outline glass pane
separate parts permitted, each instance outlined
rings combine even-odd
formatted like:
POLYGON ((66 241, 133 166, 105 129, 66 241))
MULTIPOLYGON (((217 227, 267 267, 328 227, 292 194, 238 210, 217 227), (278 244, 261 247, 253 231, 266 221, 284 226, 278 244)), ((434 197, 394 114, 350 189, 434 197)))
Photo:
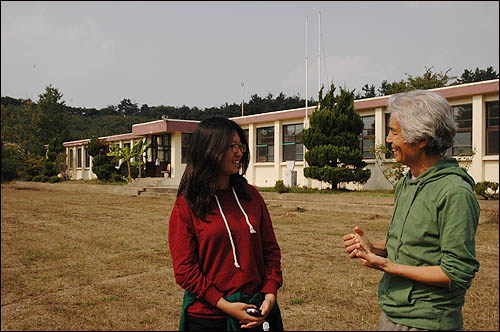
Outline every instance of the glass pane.
POLYGON ((289 144, 291 145, 284 145, 283 148, 283 160, 286 161, 291 160, 295 160, 295 145, 293 144, 289 144))
POLYGON ((472 127, 472 120, 458 120, 460 121, 456 121, 458 129, 471 129, 472 127))
POLYGON ((487 154, 499 154, 499 131, 498 129, 496 130, 489 130, 487 133, 487 154))
POLYGON ((458 132, 456 133, 454 146, 456 147, 459 146, 471 146, 472 144, 472 133, 468 131, 466 132, 458 132))
POLYGON ((295 160, 303 160, 303 144, 295 144, 295 151, 296 155, 295 160))
POLYGON ((373 154, 372 149, 374 146, 374 140, 372 139, 363 139, 363 157, 366 158, 374 158, 374 152, 373 154))
POLYGON ((363 134, 364 136, 375 135, 375 116, 364 116, 366 117, 362 117, 362 118, 364 125, 363 134))
POLYGON ((386 138, 389 134, 389 130, 390 131, 389 127, 390 117, 390 113, 385 113, 385 130, 386 138))
POLYGON ((495 102, 487 102, 486 105, 488 117, 499 117, 499 102, 497 101, 495 102))
POLYGON ((269 144, 274 142, 274 127, 267 127, 265 128, 258 128, 257 131, 257 144, 269 144))
POLYGON ((302 136, 303 124, 298 124, 297 126, 296 124, 295 136, 296 136, 295 140, 297 143, 301 143, 302 141, 302 136))
POLYGON ((466 104, 468 105, 464 105, 453 107, 455 114, 455 118, 457 121, 460 120, 471 120, 472 118, 472 104, 466 104))
POLYGON ((266 161, 273 162, 274 162, 274 145, 268 145, 268 160, 266 161))
POLYGON ((498 117, 496 118, 488 118, 487 122, 487 126, 490 127, 495 126, 499 126, 499 119, 498 117))
POLYGON ((263 162, 267 161, 267 146, 263 146, 261 147, 257 147, 257 162, 263 162))

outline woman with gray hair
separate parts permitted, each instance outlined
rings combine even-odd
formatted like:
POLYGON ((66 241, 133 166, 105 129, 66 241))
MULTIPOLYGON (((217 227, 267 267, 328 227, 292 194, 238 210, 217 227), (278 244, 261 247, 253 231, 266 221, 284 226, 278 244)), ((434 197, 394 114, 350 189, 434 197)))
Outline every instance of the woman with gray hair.
POLYGON ((434 92, 416 90, 394 95, 389 99, 388 109, 391 113, 389 125, 390 131, 387 142, 392 144, 396 162, 406 165, 411 169, 397 184, 393 214, 385 241, 371 242, 361 228, 355 226, 354 233, 343 236, 344 246, 350 258, 358 258, 362 265, 384 271, 378 290, 379 304, 382 310, 379 320, 379 330, 463 330, 462 308, 465 301, 465 295, 479 266, 475 251, 475 238, 479 217, 479 206, 474 194, 474 181, 454 158, 444 158, 445 151, 452 145, 456 130, 453 111, 446 99, 434 92))

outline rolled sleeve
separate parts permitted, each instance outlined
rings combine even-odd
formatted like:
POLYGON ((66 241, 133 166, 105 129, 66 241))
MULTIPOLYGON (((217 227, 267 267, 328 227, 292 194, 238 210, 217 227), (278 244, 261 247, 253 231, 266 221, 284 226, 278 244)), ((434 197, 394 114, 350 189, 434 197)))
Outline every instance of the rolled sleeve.
POLYGON ((441 259, 440 266, 443 271, 451 280, 449 288, 453 290, 460 288, 466 290, 470 287, 475 274, 479 269, 479 262, 476 258, 475 243, 475 234, 477 229, 479 217, 479 206, 476 199, 470 191, 462 187, 458 186, 448 192, 441 201, 438 219, 440 228, 441 240, 441 251, 442 255, 441 259))

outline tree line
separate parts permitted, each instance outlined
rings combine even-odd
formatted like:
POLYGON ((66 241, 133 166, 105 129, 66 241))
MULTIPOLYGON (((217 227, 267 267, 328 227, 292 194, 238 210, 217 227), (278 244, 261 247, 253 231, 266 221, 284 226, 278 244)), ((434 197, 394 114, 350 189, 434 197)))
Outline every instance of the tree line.
POLYGON ((447 75, 451 70, 451 68, 444 72, 433 72, 431 67, 425 67, 425 72, 421 75, 413 76, 405 72, 406 78, 399 81, 389 82, 387 80, 383 80, 376 92, 374 84, 365 84, 359 93, 355 94, 355 99, 362 99, 394 94, 418 89, 425 90, 462 84, 484 81, 499 78, 499 74, 491 65, 485 69, 479 69, 477 66, 475 70, 465 69, 460 77, 447 75))

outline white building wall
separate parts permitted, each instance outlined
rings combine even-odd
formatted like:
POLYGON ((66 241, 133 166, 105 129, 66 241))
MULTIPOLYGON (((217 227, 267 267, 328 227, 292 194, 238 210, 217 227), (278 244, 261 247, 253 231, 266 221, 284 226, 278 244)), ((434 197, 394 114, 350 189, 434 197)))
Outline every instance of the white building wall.
MULTIPOLYGON (((287 162, 282 162, 282 147, 283 125, 305 123, 305 114, 292 118, 259 122, 257 116, 253 122, 242 125, 242 129, 248 129, 250 160, 246 175, 248 182, 259 187, 273 187, 277 180, 284 180, 287 162), (256 162, 256 128, 274 126, 274 162, 256 162)), ((458 97, 447 99, 452 106, 467 104, 472 104, 472 146, 476 151, 471 163, 461 162, 461 164, 468 168, 469 172, 476 182, 485 181, 499 181, 499 155, 486 155, 486 110, 485 103, 491 101, 498 101, 499 97, 498 92, 481 95, 458 97)), ((73 179, 91 179, 97 177, 91 170, 93 160, 91 156, 91 168, 85 168, 85 155, 82 144, 66 147, 67 161, 69 165, 69 153, 73 153, 73 167, 67 169, 67 174, 73 179), (82 147, 82 168, 77 169, 76 165, 77 161, 76 152, 78 147, 82 147)), ((364 186, 348 184, 344 187, 351 189, 392 189, 392 185, 385 178, 373 159, 366 159, 367 166, 371 171, 371 177, 364 186)), ((171 133, 171 166, 172 178, 177 179, 176 184, 180 180, 187 164, 181 164, 181 132, 171 133)), ((375 141, 376 145, 385 144, 385 107, 377 107, 372 109, 366 109, 357 112, 362 116, 375 115, 375 141)), ((294 170, 297 171, 297 185, 323 189, 329 187, 329 183, 322 183, 316 180, 304 178, 303 172, 306 161, 296 161, 294 170)), ((127 140, 117 141, 121 147, 127 141, 133 146, 134 140, 127 140)))

